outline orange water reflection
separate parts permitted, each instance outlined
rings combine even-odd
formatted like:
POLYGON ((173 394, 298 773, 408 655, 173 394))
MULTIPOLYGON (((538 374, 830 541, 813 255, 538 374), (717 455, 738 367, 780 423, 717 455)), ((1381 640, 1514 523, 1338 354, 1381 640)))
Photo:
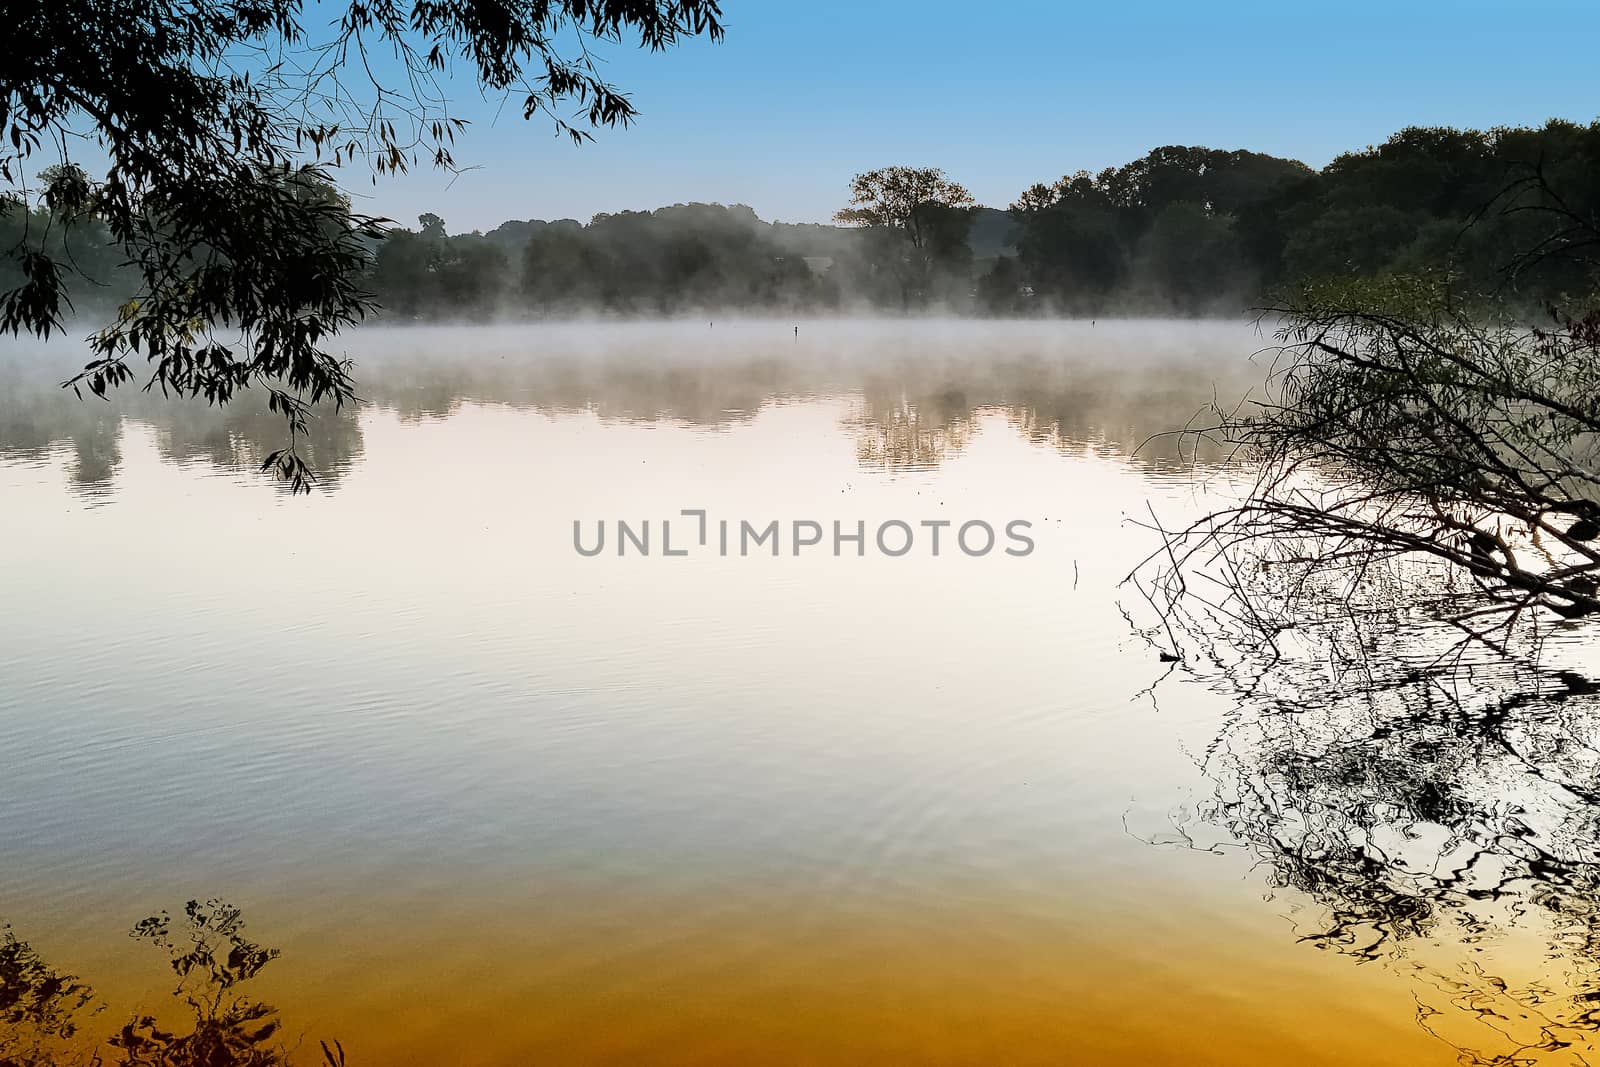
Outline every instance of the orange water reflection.
MULTIPOLYGON (((1519 713, 1518 761, 1449 718, 1367 708, 1269 720, 1235 693, 1178 677, 1141 696, 1164 672, 1121 615, 1118 582, 1147 547, 1129 516, 1184 516, 1203 504, 1178 452, 1131 455, 1140 439, 1209 399, 1202 357, 1249 350, 1247 333, 1188 338, 1147 325, 1076 361, 1077 335, 995 338, 958 360, 972 336, 909 335, 885 365, 840 358, 818 379, 775 351, 660 350, 643 366, 605 350, 511 373, 473 364, 470 333, 441 367, 403 351, 369 378, 373 406, 349 414, 321 445, 334 485, 307 500, 276 494, 249 469, 262 444, 248 424, 179 426, 152 412, 65 436, 33 419, 0 463, 0 583, 14 609, 0 616, 1 913, 53 963, 93 981, 117 1018, 163 997, 161 963, 124 936, 132 919, 197 895, 222 894, 246 907, 255 936, 284 950, 258 983, 315 1063, 317 1038, 338 1036, 355 1064, 815 1063, 1454 1064, 1461 1045, 1487 1063, 1524 1045, 1534 1006, 1571 1024, 1582 1012, 1585 923, 1550 923, 1583 895, 1539 865, 1524 871, 1503 913, 1468 932, 1458 902, 1415 880, 1402 917, 1434 910, 1368 961, 1317 935, 1351 896, 1394 881, 1380 853, 1306 849, 1307 812, 1354 814, 1409 841, 1418 871, 1538 782, 1536 770, 1582 784, 1593 745, 1583 732, 1534 729, 1540 705, 1519 713), (581 559, 570 547, 571 520, 670 516, 689 506, 736 519, 1030 518, 1040 547, 1030 558, 581 559), (1297 756, 1339 775, 1285 779, 1297 756), (743 368, 731 383, 716 376, 718 358, 743 368)), ((1544 820, 1517 815, 1571 872, 1585 869, 1583 804, 1566 794, 1544 820)), ((1567 1064, 1592 1053, 1580 1024, 1525 1059, 1567 1064)))

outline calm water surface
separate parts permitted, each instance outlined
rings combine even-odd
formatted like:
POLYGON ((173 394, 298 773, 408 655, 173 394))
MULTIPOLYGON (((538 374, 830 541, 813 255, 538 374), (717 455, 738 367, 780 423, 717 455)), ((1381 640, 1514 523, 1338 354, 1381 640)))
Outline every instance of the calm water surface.
POLYGON ((373 331, 349 339, 366 404, 320 424, 310 445, 324 482, 312 497, 290 498, 254 472, 279 426, 245 402, 225 413, 140 399, 79 403, 53 386, 82 360, 70 345, 8 353, 0 370, 0 914, 56 965, 93 980, 115 1015, 164 1003, 162 961, 124 936, 135 918, 212 894, 243 904, 254 935, 284 951, 259 982, 296 1035, 341 1038, 354 1064, 1403 1064, 1593 1062, 1584 997, 1598 969, 1583 908, 1593 857, 1590 739, 1571 702, 1534 706, 1496 741, 1437 716, 1367 707, 1268 717, 1225 686, 1170 672, 1128 626, 1123 575, 1154 545, 1137 523, 1195 514, 1216 457, 1144 440, 1258 376, 1251 329, 1198 324, 806 324, 720 324, 373 331), (578 556, 571 525, 669 519, 689 507, 732 521, 1031 520, 1033 555, 757 556, 578 556), (1476 897, 1452 876, 1476 841, 1508 892, 1476 897))

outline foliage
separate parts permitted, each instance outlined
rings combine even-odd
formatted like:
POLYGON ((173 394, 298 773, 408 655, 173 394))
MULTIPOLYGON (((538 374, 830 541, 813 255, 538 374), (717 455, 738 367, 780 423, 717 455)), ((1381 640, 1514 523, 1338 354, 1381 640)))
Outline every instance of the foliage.
POLYGON ((1294 161, 1248 152, 1174 146, 1155 149, 1139 160, 1092 175, 1083 171, 1025 189, 1010 208, 1020 227, 1018 247, 1027 280, 1045 306, 1083 313, 1158 310, 1186 313, 1237 312, 1277 292, 1321 279, 1449 268, 1464 292, 1499 291, 1522 311, 1588 294, 1594 281, 1581 263, 1547 255, 1509 270, 1504 250, 1569 244, 1600 211, 1600 192, 1591 179, 1600 160, 1600 122, 1586 126, 1555 120, 1539 128, 1503 128, 1486 132, 1443 128, 1404 128, 1381 145, 1340 156, 1318 173, 1294 161), (1558 203, 1568 215, 1563 223, 1553 209, 1558 203))
POLYGON ((1021 230, 1017 245, 1025 274, 1045 304, 1078 313, 1154 307, 1189 314, 1243 307, 1260 290, 1259 270, 1234 232, 1234 218, 1314 173, 1300 163, 1250 152, 1168 145, 1119 168, 1108 168, 1095 176, 1083 170, 1024 190, 1010 208, 1021 230))
POLYGON ((850 205, 835 213, 835 221, 873 230, 873 269, 895 279, 903 307, 951 295, 952 287, 964 297, 970 272, 971 253, 968 240, 975 202, 966 188, 948 178, 941 169, 891 166, 855 175, 850 184, 850 205), (953 279, 961 279, 954 288, 948 283, 953 279))
POLYGON ((1373 621, 1416 609, 1459 630, 1456 656, 1475 646, 1505 654, 1551 619, 1579 619, 1600 613, 1600 410, 1593 384, 1600 379, 1600 311, 1573 316, 1550 307, 1545 324, 1528 327, 1497 301, 1466 303, 1438 275, 1318 284, 1285 307, 1267 395, 1246 407, 1212 411, 1216 421, 1194 432, 1235 446, 1252 480, 1239 499, 1168 538, 1155 560, 1155 601, 1165 616, 1185 618, 1193 635, 1227 633, 1232 646, 1280 654, 1282 636, 1293 631, 1341 629, 1348 649, 1360 649, 1373 621))
MULTIPOLYGON (((1523 311, 1585 291, 1592 281, 1568 259, 1541 255, 1509 271, 1503 249, 1563 246, 1576 238, 1528 183, 1538 181, 1579 221, 1600 209, 1588 177, 1600 162, 1597 128, 1553 121, 1540 128, 1473 131, 1407 128, 1376 148, 1342 155, 1322 171, 1257 153, 1171 145, 1096 175, 1081 171, 1025 189, 1007 213, 971 206, 967 191, 936 169, 892 167, 857 175, 840 225, 766 223, 743 205, 682 204, 651 211, 602 214, 589 221, 514 219, 484 234, 448 234, 442 217, 427 212, 414 229, 386 228, 381 239, 362 237, 362 292, 373 294, 384 316, 402 321, 556 316, 597 312, 638 315, 695 314, 722 308, 755 311, 939 308, 1000 314, 1232 314, 1309 280, 1449 268, 1463 291, 1500 291, 1523 311)), ((90 217, 66 228, 46 205, 0 214, 0 239, 15 245, 28 232, 51 259, 93 263, 108 314, 136 291, 137 272, 127 267, 104 225, 90 217)), ((19 267, 10 267, 9 283, 23 284, 19 267)))
POLYGON ((135 377, 129 362, 141 356, 152 366, 146 386, 223 403, 255 384, 291 428, 290 445, 266 460, 300 489, 311 474, 294 449, 315 403, 353 400, 349 367, 325 348, 329 336, 367 316, 373 301, 363 286, 368 245, 380 221, 357 215, 331 184, 334 169, 358 160, 378 175, 405 170, 420 160, 455 168, 451 145, 464 124, 449 114, 440 82, 453 62, 468 68, 484 91, 520 96, 525 118, 543 112, 576 141, 596 126, 626 124, 636 115, 631 102, 602 78, 590 43, 632 37, 658 51, 689 35, 722 36, 717 0, 511 0, 487 5, 465 0, 356 0, 307 10, 301 0, 65 0, 17 8, 0 73, 0 179, 9 189, 2 212, 14 239, 0 251, 16 283, 0 294, 0 330, 46 336, 62 328, 78 283, 110 283, 71 254, 72 234, 83 230, 131 274, 132 292, 91 342, 96 357, 73 382, 100 396, 135 377), (93 177, 73 158, 86 133, 110 161, 104 178, 93 177), (30 186, 28 170, 45 153, 59 161, 30 186), (566 103, 579 108, 571 120, 555 111, 566 103), (557 49, 561 38, 575 41, 571 54, 557 49))
POLYGON ((489 233, 444 237, 403 230, 389 232, 374 260, 373 286, 389 313, 403 320, 576 315, 588 312, 657 315, 719 310, 771 311, 832 305, 837 292, 807 260, 836 265, 860 256, 860 245, 847 234, 831 243, 797 242, 786 229, 761 222, 748 207, 683 203, 654 211, 596 215, 586 227, 572 220, 511 222, 489 233))
MULTIPOLYGON (((269 19, 251 29, 214 20, 182 49, 149 26, 168 51, 148 54, 113 43, 99 60, 155 64, 139 78, 173 89, 191 76, 215 90, 207 120, 130 112, 100 136, 116 165, 104 182, 67 163, 47 168, 37 190, 22 183, 22 163, 47 143, 23 134, 3 162, 15 193, 0 206, 0 326, 53 332, 66 314, 67 279, 94 281, 80 306, 112 320, 92 339, 98 356, 74 383, 97 394, 130 379, 136 354, 151 360, 149 387, 224 401, 253 384, 268 391, 268 408, 295 429, 290 444, 259 459, 301 488, 312 474, 301 454, 315 401, 347 402, 354 390, 348 365, 326 350, 333 331, 376 312, 400 321, 562 316, 595 312, 636 315, 939 308, 1000 314, 1233 314, 1266 300, 1283 309, 1306 282, 1446 271, 1460 307, 1499 302, 1503 319, 1529 315, 1547 305, 1581 307, 1598 281, 1582 252, 1600 215, 1600 122, 1482 131, 1410 127, 1375 147, 1342 155, 1321 171, 1259 153, 1166 145, 1122 166, 1029 186, 1002 218, 936 168, 887 167, 855 176, 839 226, 767 224, 743 206, 690 204, 576 220, 509 222, 486 234, 449 234, 439 214, 421 215, 417 229, 373 228, 330 183, 333 165, 356 159, 399 170, 434 144, 434 164, 450 167, 448 131, 403 124, 305 126, 319 102, 284 110, 287 75, 253 76, 234 51, 215 75, 166 71, 188 47, 207 55, 231 41, 247 53, 292 39, 311 48, 294 12, 284 27, 269 19), (154 146, 176 130, 189 139, 172 158, 155 159, 154 146), (415 141, 397 157, 373 149, 405 132, 415 141)), ((336 30, 352 49, 380 42, 437 74, 430 55, 483 58, 496 85, 505 76, 491 47, 517 31, 450 21, 464 15, 449 3, 392 26, 389 7, 360 6, 336 30)), ((513 14, 561 21, 582 14, 582 31, 613 40, 629 30, 651 48, 690 33, 720 34, 715 3, 571 3, 514 9, 513 14)), ((600 88, 559 77, 530 87, 543 101, 603 99, 600 88)), ((70 98, 46 94, 41 130, 59 132, 75 111, 70 98)), ((18 132, 31 122, 12 79, 5 124, 18 132)), ((131 88, 81 75, 127 110, 131 88)), ((64 35, 52 7, 26 32, 64 35)), ((311 82, 333 92, 338 68, 330 65, 311 82)), ((595 121, 632 116, 611 103, 592 113, 595 121)), ((64 62, 83 46, 63 37, 54 46, 64 62)), ((529 44, 515 55, 535 64, 541 45, 529 44)), ((424 94, 419 114, 443 106, 424 94)))
POLYGON ((924 209, 939 206, 957 208, 972 206, 974 202, 966 188, 949 179, 941 169, 892 166, 856 175, 850 184, 850 206, 836 211, 835 220, 850 225, 891 227, 904 230, 913 244, 920 248, 928 239, 924 209))

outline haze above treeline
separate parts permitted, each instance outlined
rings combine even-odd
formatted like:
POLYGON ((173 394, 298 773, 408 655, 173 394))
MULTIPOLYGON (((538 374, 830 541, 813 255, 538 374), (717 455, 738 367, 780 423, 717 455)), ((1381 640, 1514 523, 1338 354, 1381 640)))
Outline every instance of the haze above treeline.
MULTIPOLYGON (((510 220, 485 233, 448 234, 448 217, 432 212, 372 243, 366 281, 390 323, 620 315, 646 317, 725 313, 928 313, 995 315, 1236 315, 1284 288, 1323 278, 1448 269, 1467 291, 1506 290, 1529 303, 1593 291, 1595 280, 1570 261, 1509 277, 1504 249, 1533 247, 1558 222, 1547 212, 1518 212, 1517 188, 1536 174, 1576 217, 1600 218, 1600 125, 1553 120, 1538 129, 1406 128, 1380 145, 1342 154, 1322 169, 1253 151, 1170 145, 1098 174, 1079 171, 1023 189, 1006 209, 973 204, 959 183, 960 169, 890 168, 840 180, 841 225, 765 222, 745 205, 685 204, 571 220, 510 220)), ((68 256, 97 285, 74 300, 80 310, 132 296, 136 275, 94 221, 52 227, 47 207, 0 213, 0 237, 34 242, 68 256)), ((3 277, 0 291, 21 280, 3 277)))

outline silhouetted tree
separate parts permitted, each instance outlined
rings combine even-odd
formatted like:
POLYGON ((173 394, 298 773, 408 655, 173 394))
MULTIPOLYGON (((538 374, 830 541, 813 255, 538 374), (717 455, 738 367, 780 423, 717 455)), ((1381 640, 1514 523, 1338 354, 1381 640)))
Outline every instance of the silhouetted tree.
POLYGON ((1081 313, 1118 307, 1161 308, 1188 313, 1234 309, 1257 292, 1257 274, 1233 234, 1235 217, 1311 171, 1301 163, 1250 152, 1168 145, 1120 168, 1109 168, 1094 176, 1083 170, 1024 190, 1010 208, 1022 231, 1018 245, 1026 275, 1048 304, 1081 313))
MULTIPOLYGON (((132 359, 148 359, 153 385, 220 403, 257 384, 292 430, 290 446, 268 458, 299 487, 309 473, 293 448, 313 403, 325 399, 339 405, 353 396, 348 368, 324 348, 329 335, 365 316, 373 304, 360 284, 374 220, 355 214, 330 185, 332 169, 359 159, 381 174, 405 170, 420 158, 449 169, 460 120, 450 115, 439 79, 454 62, 470 72, 482 90, 519 95, 524 118, 543 112, 576 141, 596 127, 629 123, 636 113, 628 98, 602 78, 589 42, 631 38, 656 51, 688 35, 722 36, 717 0, 509 0, 486 7, 471 0, 378 0, 306 7, 299 1, 66 0, 18 7, 11 18, 0 73, 0 180, 11 190, 2 212, 9 217, 43 203, 50 227, 101 226, 137 275, 136 291, 92 341, 96 357, 76 380, 98 395, 133 378, 132 359), (88 133, 111 162, 103 177, 92 177, 72 160, 77 136, 88 133), (63 160, 33 186, 27 171, 41 153, 63 160), (576 103, 581 116, 570 122, 554 112, 564 103, 576 103), (394 64, 364 62, 373 49, 399 59, 394 64)), ((0 250, 22 281, 0 295, 0 330, 48 335, 61 328, 78 268, 25 225, 23 238, 0 250)))
POLYGON ((1246 406, 1216 407, 1210 424, 1188 432, 1226 442, 1247 461, 1255 483, 1236 500, 1165 539, 1155 558, 1157 602, 1169 617, 1203 616, 1230 633, 1231 643, 1279 650, 1285 635, 1306 626, 1348 625, 1359 648, 1364 620, 1401 604, 1460 631, 1456 654, 1477 646, 1505 655, 1555 622, 1600 616, 1600 407, 1594 400, 1600 373, 1600 310, 1595 310, 1600 226, 1582 197, 1593 185, 1590 177, 1566 193, 1539 164, 1497 196, 1499 206, 1477 223, 1494 233, 1506 220, 1534 238, 1501 262, 1507 285, 1487 294, 1450 270, 1312 283, 1277 308, 1279 345, 1265 396, 1246 406), (1539 276, 1583 280, 1571 311, 1550 303, 1538 324, 1529 324, 1512 283, 1539 276))
POLYGON ((915 298, 927 299, 938 294, 932 291, 942 280, 959 277, 962 288, 970 278, 971 254, 966 242, 974 200, 964 187, 948 178, 941 169, 892 166, 856 175, 850 185, 850 205, 834 214, 837 221, 904 238, 903 244, 888 240, 874 242, 882 254, 876 258, 876 266, 897 276, 903 303, 908 304, 915 298))

